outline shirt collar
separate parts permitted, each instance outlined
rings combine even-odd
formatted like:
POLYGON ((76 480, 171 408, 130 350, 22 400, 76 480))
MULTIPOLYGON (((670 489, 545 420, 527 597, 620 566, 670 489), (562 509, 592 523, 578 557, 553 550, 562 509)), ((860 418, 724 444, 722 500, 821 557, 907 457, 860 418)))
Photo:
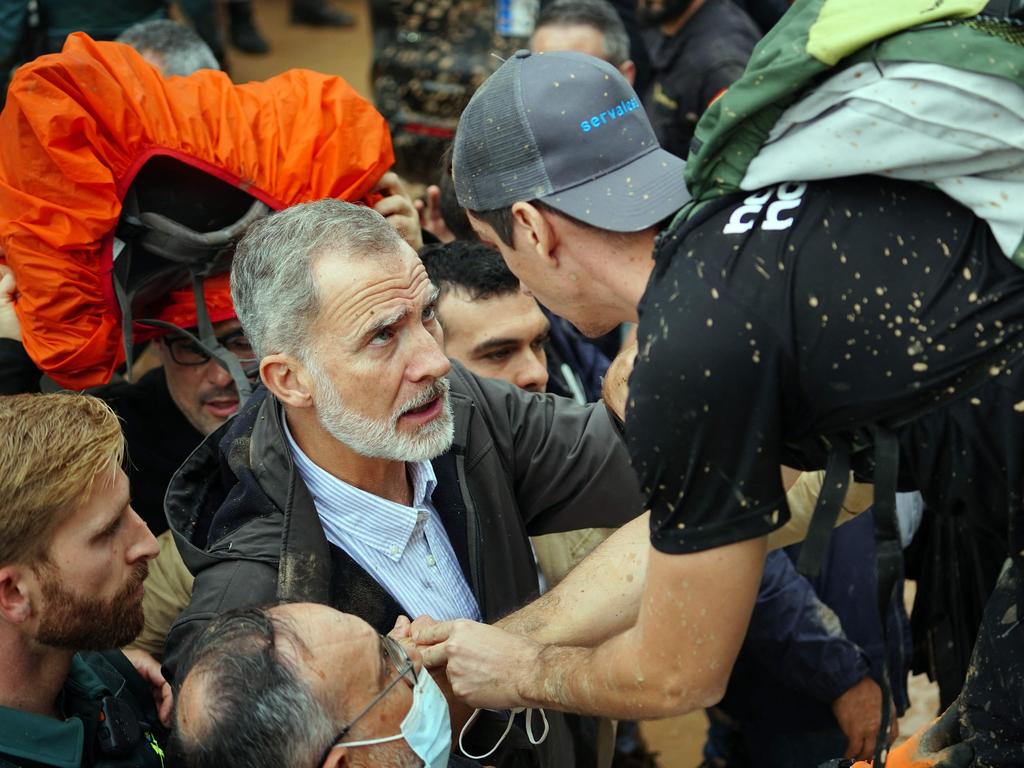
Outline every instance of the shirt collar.
POLYGON ((282 415, 282 425, 298 472, 309 490, 320 518, 327 516, 345 528, 350 536, 396 561, 400 559, 413 534, 421 513, 430 513, 430 499, 437 484, 436 475, 430 461, 407 462, 406 467, 412 486, 413 506, 409 507, 383 498, 352 485, 326 471, 310 459, 298 445, 291 434, 286 418, 282 415), (372 517, 373 525, 345 525, 345 521, 364 520, 372 517))

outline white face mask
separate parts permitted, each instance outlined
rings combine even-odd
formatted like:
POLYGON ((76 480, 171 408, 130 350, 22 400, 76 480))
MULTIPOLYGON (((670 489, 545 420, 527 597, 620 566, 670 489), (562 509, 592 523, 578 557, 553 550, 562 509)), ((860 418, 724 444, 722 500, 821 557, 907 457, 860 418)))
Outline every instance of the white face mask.
POLYGON ((464 747, 463 740, 466 733, 477 720, 481 710, 477 708, 467 721, 460 732, 459 741, 459 748, 463 755, 475 760, 481 760, 491 756, 505 740, 511 730, 515 715, 525 711, 525 716, 527 736, 531 744, 538 745, 544 742, 548 734, 549 724, 543 709, 535 710, 531 708, 520 707, 511 709, 506 727, 496 744, 487 752, 481 755, 471 755, 464 747), (532 726, 533 720, 533 715, 535 711, 539 712, 543 722, 543 730, 538 739, 534 735, 532 726))
POLYGON ((423 761, 425 768, 446 768, 451 746, 451 728, 447 701, 425 667, 419 673, 413 692, 413 702, 400 727, 400 733, 392 736, 353 742, 343 742, 335 746, 348 748, 374 745, 393 741, 404 740, 416 756, 423 761))

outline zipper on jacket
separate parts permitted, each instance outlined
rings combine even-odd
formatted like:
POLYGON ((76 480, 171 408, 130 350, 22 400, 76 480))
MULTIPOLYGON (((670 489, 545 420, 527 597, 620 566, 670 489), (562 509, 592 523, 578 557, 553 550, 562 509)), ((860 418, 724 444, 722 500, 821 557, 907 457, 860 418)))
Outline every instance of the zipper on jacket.
POLYGON ((467 543, 469 567, 473 590, 477 597, 482 621, 487 622, 486 594, 484 589, 482 565, 480 554, 482 547, 482 535, 474 502, 469 490, 465 475, 465 456, 461 452, 455 455, 457 476, 466 511, 467 543))

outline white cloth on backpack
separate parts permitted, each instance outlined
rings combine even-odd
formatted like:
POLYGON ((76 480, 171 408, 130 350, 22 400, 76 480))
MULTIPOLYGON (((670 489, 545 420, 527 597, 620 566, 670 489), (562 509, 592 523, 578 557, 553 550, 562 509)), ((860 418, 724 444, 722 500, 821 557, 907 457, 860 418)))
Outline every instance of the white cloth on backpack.
POLYGON ((809 181, 867 174, 931 183, 987 222, 1002 252, 1020 262, 1024 259, 1024 89, 1005 78, 966 71, 941 64, 874 62, 854 64, 829 78, 783 112, 757 156, 750 163, 740 188, 752 191, 786 181, 809 181))

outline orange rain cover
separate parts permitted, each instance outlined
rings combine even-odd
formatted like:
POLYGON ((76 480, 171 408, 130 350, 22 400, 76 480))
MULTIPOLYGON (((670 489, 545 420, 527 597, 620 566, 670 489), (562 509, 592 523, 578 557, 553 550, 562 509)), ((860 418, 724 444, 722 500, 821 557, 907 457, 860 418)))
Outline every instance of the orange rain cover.
POLYGON ((224 73, 207 70, 185 77, 164 78, 128 45, 95 41, 78 32, 70 36, 61 53, 42 57, 16 71, 0 121, 0 243, 19 286, 17 309, 26 350, 38 367, 65 388, 80 389, 106 383, 123 359, 120 317, 110 278, 113 234, 121 212, 121 199, 144 162, 157 155, 172 156, 238 186, 276 210, 298 202, 330 197, 369 202, 372 188, 394 161, 386 120, 341 78, 296 69, 262 82, 234 85, 224 73))

